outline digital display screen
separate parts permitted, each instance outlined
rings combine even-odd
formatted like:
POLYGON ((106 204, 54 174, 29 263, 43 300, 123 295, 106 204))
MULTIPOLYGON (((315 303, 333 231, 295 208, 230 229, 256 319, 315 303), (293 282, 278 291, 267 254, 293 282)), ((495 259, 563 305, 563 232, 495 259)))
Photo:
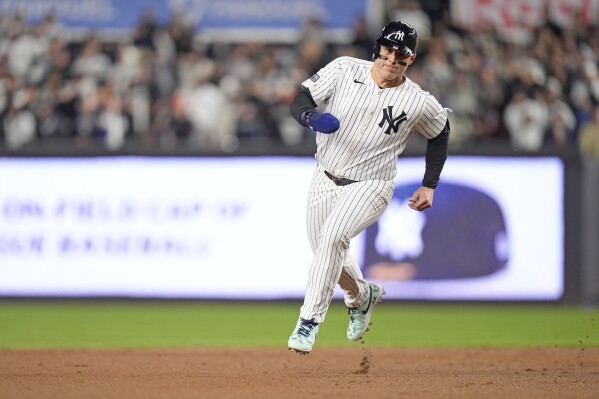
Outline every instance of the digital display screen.
MULTIPOLYGON (((306 233, 305 218, 306 195, 315 166, 314 158, 285 157, 193 158, 156 157, 98 157, 90 158, 0 158, 0 296, 199 298, 224 299, 302 299, 312 256, 306 233)), ((399 158, 394 197, 380 219, 352 240, 350 250, 368 280, 383 283, 388 299, 439 300, 558 300, 564 292, 563 162, 557 157, 518 158, 450 156, 435 194, 433 207, 421 213, 407 208, 406 200, 420 183, 424 170, 424 158, 399 158), (530 201, 531 189, 538 200, 530 201)))

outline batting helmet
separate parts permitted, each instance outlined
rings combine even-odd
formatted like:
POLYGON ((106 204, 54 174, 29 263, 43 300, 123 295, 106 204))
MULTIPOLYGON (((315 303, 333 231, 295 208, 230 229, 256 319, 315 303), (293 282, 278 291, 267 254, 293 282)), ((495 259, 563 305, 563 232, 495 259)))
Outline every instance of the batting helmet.
POLYGON ((408 24, 400 21, 396 21, 388 24, 382 30, 378 39, 376 39, 373 50, 373 60, 379 57, 380 47, 382 45, 412 56, 416 54, 416 50, 418 39, 416 30, 408 24))

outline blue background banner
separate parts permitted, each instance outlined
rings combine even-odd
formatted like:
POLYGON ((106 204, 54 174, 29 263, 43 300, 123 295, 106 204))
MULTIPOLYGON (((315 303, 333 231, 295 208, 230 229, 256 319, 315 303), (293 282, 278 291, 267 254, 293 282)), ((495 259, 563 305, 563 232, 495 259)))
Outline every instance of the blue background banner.
POLYGON ((112 0, 0 0, 0 13, 4 15, 18 11, 22 13, 28 22, 33 23, 40 21, 48 13, 53 12, 57 20, 66 28, 89 29, 130 30, 137 24, 144 10, 153 9, 161 22, 166 21, 170 17, 169 8, 165 0, 124 1, 112 0))
POLYGON ((80 29, 113 30, 131 30, 139 20, 144 11, 153 11, 159 23, 166 23, 176 11, 181 11, 199 33, 204 29, 210 30, 247 29, 298 29, 302 27, 307 17, 314 16, 318 17, 326 29, 351 29, 356 18, 365 14, 366 8, 366 0, 349 1, 341 0, 157 0, 132 0, 128 1, 110 0, 0 0, 0 13, 4 15, 20 10, 29 22, 37 22, 53 10, 59 22, 67 28, 80 29))

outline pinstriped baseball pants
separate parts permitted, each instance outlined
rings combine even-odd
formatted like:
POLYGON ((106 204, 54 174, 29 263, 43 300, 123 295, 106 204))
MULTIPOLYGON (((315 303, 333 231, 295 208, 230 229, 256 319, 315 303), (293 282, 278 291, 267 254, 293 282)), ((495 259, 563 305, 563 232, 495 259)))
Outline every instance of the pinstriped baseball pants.
POLYGON ((304 302, 300 310, 300 317, 320 323, 324 321, 326 313, 330 305, 336 284, 340 285, 344 293, 345 306, 353 308, 358 307, 367 301, 368 286, 356 261, 349 253, 351 239, 377 220, 386 208, 393 195, 394 181, 374 180, 361 181, 344 186, 336 186, 324 173, 324 169, 318 165, 311 181, 307 202, 307 231, 314 257, 310 266, 304 302))

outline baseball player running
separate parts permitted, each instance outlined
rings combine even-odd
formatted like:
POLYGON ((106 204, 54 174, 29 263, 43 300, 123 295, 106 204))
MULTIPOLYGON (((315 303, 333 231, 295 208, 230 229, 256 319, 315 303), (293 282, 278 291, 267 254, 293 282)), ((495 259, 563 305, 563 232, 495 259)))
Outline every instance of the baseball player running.
POLYGON ((312 350, 317 335, 331 302, 336 284, 340 285, 344 293, 344 301, 349 310, 348 340, 359 340, 367 330, 375 306, 386 292, 380 284, 366 282, 357 263, 349 254, 350 240, 379 218, 392 198, 398 157, 403 151, 412 133, 417 131, 428 139, 425 170, 422 186, 416 190, 409 200, 410 209, 422 211, 433 205, 433 195, 446 159, 450 128, 447 117, 450 110, 442 107, 434 97, 405 76, 406 69, 416 60, 417 33, 413 27, 399 20, 385 25, 373 47, 372 62, 344 56, 334 60, 303 82, 291 106, 291 113, 299 123, 316 131, 317 166, 310 184, 307 201, 307 227, 309 240, 313 253, 304 300, 296 326, 288 341, 288 349, 305 355, 312 350))

